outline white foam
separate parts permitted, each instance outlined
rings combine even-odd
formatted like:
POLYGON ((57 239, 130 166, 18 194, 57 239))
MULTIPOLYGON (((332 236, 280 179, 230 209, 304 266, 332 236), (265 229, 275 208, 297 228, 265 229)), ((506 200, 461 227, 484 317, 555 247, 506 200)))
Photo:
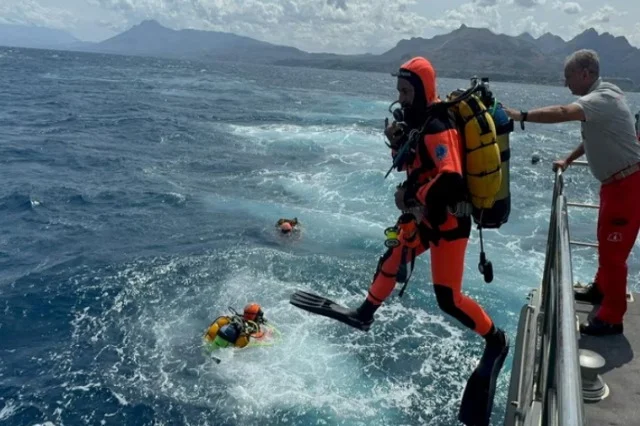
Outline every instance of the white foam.
MULTIPOLYGON (((290 124, 269 124, 254 126, 227 124, 220 124, 224 131, 246 140, 252 145, 263 148, 272 144, 289 145, 294 142, 298 150, 312 143, 323 148, 345 148, 345 155, 353 155, 355 150, 365 153, 373 153, 379 156, 384 154, 386 149, 381 132, 376 132, 354 125, 310 125, 306 126, 290 124)), ((245 144, 244 149, 248 149, 245 144)))
MULTIPOLYGON (((435 327, 440 330, 438 353, 455 351, 463 333, 440 313, 430 314, 421 309, 408 308, 397 302, 391 302, 380 309, 375 329, 367 334, 336 325, 334 321, 309 314, 291 307, 287 301, 293 287, 306 288, 309 283, 284 281, 279 278, 283 265, 299 265, 294 255, 255 247, 251 251, 215 253, 211 258, 182 258, 152 264, 136 263, 102 282, 106 290, 112 285, 125 285, 115 297, 110 308, 95 317, 86 309, 79 310, 72 323, 74 342, 86 341, 88 336, 94 336, 93 344, 98 348, 97 361, 108 353, 118 358, 111 369, 98 370, 101 381, 94 380, 85 385, 74 385, 70 390, 89 391, 92 387, 107 386, 121 405, 131 404, 129 394, 165 395, 178 401, 208 406, 217 412, 245 420, 279 410, 331 412, 337 419, 375 419, 391 408, 409 412, 416 409, 415 397, 424 391, 419 381, 402 383, 388 379, 385 365, 398 363, 404 357, 421 357, 420 377, 432 377, 434 373, 428 351, 434 350, 428 342, 436 337, 431 330, 435 327), (277 346, 219 351, 221 365, 208 361, 198 347, 203 330, 216 315, 225 313, 229 305, 239 308, 257 298, 263 305, 268 319, 277 325, 283 336, 277 346), (211 275, 207 264, 226 259, 230 275, 211 275), (414 341, 422 342, 415 350, 425 353, 404 353, 393 342, 401 346, 414 341), (186 268, 190 272, 188 281, 174 282, 177 272, 186 268), (211 279, 211 286, 196 288, 186 283, 193 280, 204 282, 211 279), (394 330, 398 322, 409 324, 400 334, 394 330), (196 321, 195 314, 207 311, 208 317, 196 321), (121 343, 108 338, 115 334, 124 336, 121 343), (121 372, 122 368, 135 370, 124 377, 121 372), (229 398, 233 411, 226 413, 229 398)), ((320 290, 350 306, 359 303, 363 295, 338 289, 326 282, 320 290)), ((318 262, 336 262, 332 257, 319 258, 318 262)), ((432 407, 422 406, 426 416, 432 407)))
POLYGON ((0 420, 6 420, 8 419, 16 413, 19 406, 14 403, 13 400, 6 400, 5 405, 0 412, 0 420))

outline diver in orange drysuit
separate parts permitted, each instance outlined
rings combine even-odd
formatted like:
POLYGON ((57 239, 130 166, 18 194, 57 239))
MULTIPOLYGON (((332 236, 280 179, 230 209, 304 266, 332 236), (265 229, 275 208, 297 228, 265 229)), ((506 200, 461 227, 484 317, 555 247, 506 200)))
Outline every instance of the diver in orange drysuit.
POLYGON ((465 424, 488 424, 494 398, 496 381, 509 349, 507 336, 474 300, 461 293, 465 254, 471 227, 471 207, 468 201, 468 192, 463 174, 464 144, 446 105, 441 103, 436 94, 435 73, 429 61, 421 57, 416 57, 403 64, 397 75, 397 86, 400 108, 392 111, 395 121, 385 129, 396 168, 406 172, 407 178, 395 193, 395 204, 402 213, 398 220, 398 245, 390 247, 380 259, 366 298, 357 309, 350 309, 321 296, 298 290, 291 296, 290 303, 307 311, 332 318, 365 331, 369 329, 374 320, 374 313, 395 288, 396 282, 407 280, 401 271, 418 256, 428 250, 431 254, 431 266, 434 291, 440 308, 485 339, 485 349, 478 365, 468 380, 460 406, 458 419, 465 424), (418 138, 408 137, 413 130, 420 132, 418 138))
POLYGON ((400 218, 400 245, 390 249, 381 257, 366 299, 354 312, 364 328, 368 328, 373 321, 373 314, 395 288, 397 272, 403 263, 410 262, 428 249, 431 253, 431 266, 434 291, 440 308, 486 339, 487 345, 503 348, 506 344, 506 334, 496 327, 491 319, 479 304, 461 292, 463 276, 465 253, 471 228, 470 207, 466 200, 467 193, 463 171, 464 145, 452 119, 445 108, 432 108, 427 114, 427 107, 437 102, 435 72, 430 63, 425 58, 416 57, 403 64, 396 75, 403 124, 395 121, 385 129, 385 133, 390 141, 394 160, 411 130, 424 128, 424 138, 401 160, 397 168, 406 171, 407 178, 395 193, 395 205, 404 213, 400 218), (409 259, 402 259, 403 246, 409 247, 409 259), (417 226, 413 235, 410 226, 412 222, 417 226))
POLYGON ((245 306, 242 316, 230 307, 232 315, 219 316, 208 328, 204 337, 207 341, 219 347, 226 347, 231 345, 242 348, 248 345, 251 338, 259 339, 264 336, 264 331, 261 326, 267 322, 260 305, 256 303, 250 303, 245 306))

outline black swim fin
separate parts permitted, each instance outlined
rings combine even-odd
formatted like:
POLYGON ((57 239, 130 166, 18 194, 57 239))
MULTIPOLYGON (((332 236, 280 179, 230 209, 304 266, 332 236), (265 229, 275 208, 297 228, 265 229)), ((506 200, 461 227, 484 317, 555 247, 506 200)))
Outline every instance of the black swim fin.
POLYGON ((374 320, 364 321, 358 317, 356 309, 350 309, 321 296, 302 291, 297 291, 290 296, 290 303, 295 306, 306 311, 334 319, 363 331, 368 331, 374 320))
POLYGON ((478 365, 468 380, 463 395, 458 416, 459 421, 468 426, 488 426, 490 423, 490 419, 493 407, 495 391, 498 377, 508 353, 509 349, 508 340, 507 336, 500 330, 504 335, 504 346, 497 348, 487 347, 478 365))

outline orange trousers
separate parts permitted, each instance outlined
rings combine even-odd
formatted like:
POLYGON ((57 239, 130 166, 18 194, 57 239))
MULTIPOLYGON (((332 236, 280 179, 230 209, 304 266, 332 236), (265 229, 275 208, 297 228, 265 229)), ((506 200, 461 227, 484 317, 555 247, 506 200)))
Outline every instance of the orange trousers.
MULTIPOLYGON (((396 284, 396 274, 402 263, 409 263, 429 249, 431 256, 432 279, 437 300, 440 308, 457 319, 465 326, 484 336, 491 330, 493 323, 491 319, 480 305, 472 299, 462 293, 462 286, 466 249, 468 241, 468 235, 449 240, 441 237, 436 244, 432 241, 426 241, 424 232, 420 232, 420 242, 416 248, 407 250, 408 254, 407 258, 403 259, 404 242, 398 246, 390 249, 381 257, 372 283, 368 291, 367 300, 376 305, 380 305, 392 292, 396 284)), ((423 222, 420 226, 421 231, 429 227, 423 222)))

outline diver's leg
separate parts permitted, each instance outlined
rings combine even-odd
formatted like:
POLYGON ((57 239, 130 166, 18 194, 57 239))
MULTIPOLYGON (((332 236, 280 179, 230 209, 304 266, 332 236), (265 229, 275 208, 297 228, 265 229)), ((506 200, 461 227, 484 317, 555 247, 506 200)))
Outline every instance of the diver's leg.
POLYGON ((310 312, 332 318, 364 331, 368 330, 373 322, 374 313, 395 288, 398 269, 405 260, 404 249, 406 248, 409 261, 426 250, 425 246, 421 240, 421 236, 411 224, 405 222, 398 239, 400 244, 396 247, 389 248, 379 260, 375 273, 366 298, 358 308, 347 308, 324 297, 302 291, 297 291, 290 297, 290 304, 310 312), (405 238, 405 231, 409 236, 405 238))
POLYGON ((452 241, 441 239, 436 247, 432 242, 431 249, 431 266, 434 289, 439 307, 445 312, 457 319, 464 325, 484 337, 493 331, 494 327, 491 319, 480 305, 472 299, 461 292, 464 267, 464 262, 468 238, 460 238, 452 241))
POLYGON ((492 411, 497 379, 509 350, 507 335, 501 330, 496 328, 492 320, 481 306, 475 301, 462 293, 462 284, 465 256, 468 240, 468 233, 464 233, 448 240, 443 238, 437 242, 437 246, 432 243, 431 248, 431 266, 435 293, 440 308, 457 319, 463 324, 474 331, 485 339, 485 349, 478 365, 467 381, 461 402, 458 418, 463 424, 488 425, 492 411))
POLYGON ((395 287, 397 271, 402 262, 403 245, 388 249, 379 259, 376 270, 374 274, 373 280, 369 288, 367 296, 367 300, 376 305, 380 305, 391 293, 395 287))
MULTIPOLYGON (((398 246, 393 248, 389 248, 379 259, 376 271, 364 302, 357 310, 358 317, 365 322, 369 322, 373 321, 373 315, 380 306, 389 296, 395 288, 397 277, 397 273, 404 262, 412 263, 410 262, 428 249, 428 241, 425 245, 420 241, 415 248, 407 250, 407 259, 403 258, 403 248, 406 246, 402 243, 398 246)), ((417 234, 416 238, 421 238, 417 234)))
POLYGON ((410 248, 406 247, 406 256, 404 256, 396 273, 396 283, 407 283, 411 276, 413 267, 413 263, 417 257, 418 257, 428 249, 431 235, 427 225, 423 222, 418 223, 418 230, 420 238, 419 243, 416 247, 410 248))

